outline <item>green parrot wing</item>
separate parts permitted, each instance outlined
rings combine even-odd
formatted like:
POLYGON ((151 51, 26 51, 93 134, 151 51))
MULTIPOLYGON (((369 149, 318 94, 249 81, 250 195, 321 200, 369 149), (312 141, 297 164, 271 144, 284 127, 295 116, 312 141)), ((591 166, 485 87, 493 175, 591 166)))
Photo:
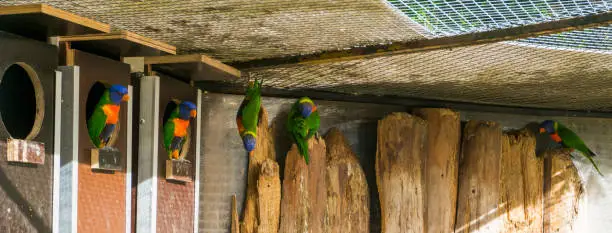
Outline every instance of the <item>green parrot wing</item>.
POLYGON ((169 151, 172 141, 174 137, 174 133, 175 125, 173 121, 174 118, 170 117, 164 124, 164 148, 168 151, 169 151))
POLYGON ((237 114, 237 121, 239 121, 243 128, 239 129, 243 135, 244 131, 251 131, 256 134, 257 132, 257 127, 261 106, 261 92, 260 88, 262 83, 255 81, 254 85, 248 88, 245 98, 242 102, 237 114))
POLYGON ((100 135, 102 132, 106 124, 106 119, 107 117, 103 110, 101 105, 98 105, 94 110, 90 118, 88 119, 87 124, 89 136, 93 143, 96 147, 100 147, 101 143, 100 139, 100 135))
POLYGON ((292 138, 296 144, 301 155, 304 157, 306 164, 309 164, 309 155, 307 138, 309 130, 308 124, 307 120, 302 117, 299 113, 297 108, 297 104, 294 104, 291 109, 288 115, 287 128, 292 138))
POLYGON ((307 118, 308 134, 306 137, 308 139, 315 135, 317 133, 320 126, 320 117, 318 111, 315 111, 307 118))
POLYGON ((593 165, 600 175, 603 175, 595 162, 592 158, 597 155, 588 148, 581 138, 571 130, 560 123, 557 123, 557 132, 559 136, 562 140, 562 143, 567 147, 575 149, 582 153, 593 165))

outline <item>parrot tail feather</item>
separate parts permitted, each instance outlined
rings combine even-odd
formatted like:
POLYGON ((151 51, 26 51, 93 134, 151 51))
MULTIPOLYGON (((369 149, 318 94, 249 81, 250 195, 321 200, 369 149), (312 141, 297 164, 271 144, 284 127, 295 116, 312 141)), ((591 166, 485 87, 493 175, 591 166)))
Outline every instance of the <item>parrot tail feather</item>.
POLYGON ((596 154, 592 151, 589 149, 588 150, 588 154, 593 157, 596 157, 598 155, 596 154))
POLYGON ((594 160, 593 161, 592 156, 586 156, 588 160, 592 163, 594 167, 601 176, 603 176, 603 174, 602 174, 594 160))
POLYGON ((307 165, 309 164, 309 154, 308 145, 307 141, 303 140, 298 140, 295 142, 297 142, 296 144, 300 153, 304 158, 307 165))

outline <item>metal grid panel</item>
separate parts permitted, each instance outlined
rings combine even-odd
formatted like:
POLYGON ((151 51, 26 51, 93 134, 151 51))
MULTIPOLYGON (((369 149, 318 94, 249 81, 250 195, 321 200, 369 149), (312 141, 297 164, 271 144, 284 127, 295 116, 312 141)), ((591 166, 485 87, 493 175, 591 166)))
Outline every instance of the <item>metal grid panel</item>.
MULTIPOLYGON (((525 25, 574 17, 606 12, 612 10, 612 0, 499 0, 495 1, 479 0, 451 0, 447 1, 431 0, 386 0, 390 5, 424 27, 427 37, 441 37, 525 25)), ((550 48, 570 49, 590 51, 599 51, 612 53, 612 27, 608 26, 590 30, 570 32, 561 34, 517 41, 512 43, 536 46, 542 46, 550 48)))
POLYGON ((267 80, 263 84, 272 87, 292 89, 314 89, 353 94, 362 94, 385 95, 504 105, 552 108, 578 110, 612 111, 612 54, 579 52, 571 50, 556 50, 515 45, 504 43, 497 43, 449 50, 443 50, 327 64, 312 65, 289 68, 276 68, 252 72, 250 77, 259 77, 267 80))
POLYGON ((356 46, 425 38, 411 28, 419 28, 411 20, 397 13, 381 0, 312 0, 306 1, 284 0, 263 0, 259 1, 241 0, 159 0, 152 1, 116 0, 97 0, 2 0, 0 5, 8 5, 34 3, 44 3, 110 24, 119 28, 132 31, 177 46, 180 54, 191 53, 204 53, 225 61, 241 61, 253 59, 305 53, 356 46))

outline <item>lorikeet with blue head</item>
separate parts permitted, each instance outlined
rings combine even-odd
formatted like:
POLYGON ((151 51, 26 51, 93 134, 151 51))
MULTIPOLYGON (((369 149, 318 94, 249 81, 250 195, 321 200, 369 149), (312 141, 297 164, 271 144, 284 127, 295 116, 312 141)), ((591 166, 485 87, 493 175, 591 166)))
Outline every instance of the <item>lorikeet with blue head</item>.
POLYGON ((579 136, 571 130, 562 124, 556 121, 550 120, 545 120, 540 125, 540 133, 548 133, 551 139, 562 146, 573 150, 577 150, 589 160, 600 175, 603 175, 595 162, 592 157, 595 157, 596 155, 593 151, 589 149, 579 136))
POLYGON ((246 92, 245 97, 242 102, 237 112, 236 121, 240 137, 241 137, 245 149, 249 155, 252 155, 254 150, 256 146, 257 134, 257 127, 259 119, 261 108, 261 88, 262 82, 257 80, 249 82, 246 92))
POLYGON ((168 153, 169 159, 179 159, 180 154, 185 142, 185 138, 187 135, 191 119, 195 118, 197 114, 196 106, 193 102, 187 101, 183 101, 175 100, 174 102, 178 104, 170 114, 168 118, 164 123, 164 147, 168 153))
POLYGON ((102 148, 107 145, 114 131, 119 120, 120 104, 121 102, 125 102, 129 100, 128 89, 122 85, 116 84, 109 86, 105 84, 106 88, 97 103, 91 115, 87 120, 88 132, 93 144, 98 148, 102 148))
POLYGON ((303 97, 294 103, 288 115, 287 128, 301 155, 304 157, 306 164, 309 164, 309 155, 308 140, 314 136, 319 137, 318 132, 320 125, 320 117, 315 103, 309 97, 303 97))

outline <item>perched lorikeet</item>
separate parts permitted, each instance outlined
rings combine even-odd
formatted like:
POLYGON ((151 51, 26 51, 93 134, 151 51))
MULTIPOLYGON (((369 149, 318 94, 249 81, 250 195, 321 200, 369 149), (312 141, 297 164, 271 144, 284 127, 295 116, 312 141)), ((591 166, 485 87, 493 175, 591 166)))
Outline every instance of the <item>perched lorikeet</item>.
POLYGON ((252 154, 256 146, 257 134, 257 126, 259 118, 261 106, 261 88, 262 82, 257 80, 249 82, 246 93, 245 97, 242 102, 237 112, 236 120, 239 134, 243 142, 244 147, 250 156, 252 154))
POLYGON ((558 122, 550 120, 545 120, 540 125, 540 133, 548 133, 552 140, 565 147, 573 150, 577 150, 583 154, 593 165, 599 174, 603 175, 602 174, 594 161, 592 157, 596 156, 596 154, 588 148, 585 144, 575 133, 565 126, 558 122))
POLYGON ((300 153, 305 159, 306 164, 309 164, 309 157, 308 140, 315 135, 318 137, 318 131, 320 124, 320 117, 315 104, 309 97, 303 97, 294 103, 288 115, 287 128, 297 146, 300 153))
POLYGON ((164 124, 164 147, 168 153, 169 159, 178 159, 182 149, 185 142, 185 138, 187 134, 191 119, 196 117, 197 113, 196 110, 196 106, 193 102, 185 101, 175 101, 178 105, 170 114, 170 115, 164 124))
POLYGON ((117 84, 109 86, 104 91, 100 99, 97 103, 91 115, 87 120, 88 132, 92 141, 97 148, 104 148, 108 143, 119 119, 120 103, 129 100, 128 89, 124 86, 117 84))

